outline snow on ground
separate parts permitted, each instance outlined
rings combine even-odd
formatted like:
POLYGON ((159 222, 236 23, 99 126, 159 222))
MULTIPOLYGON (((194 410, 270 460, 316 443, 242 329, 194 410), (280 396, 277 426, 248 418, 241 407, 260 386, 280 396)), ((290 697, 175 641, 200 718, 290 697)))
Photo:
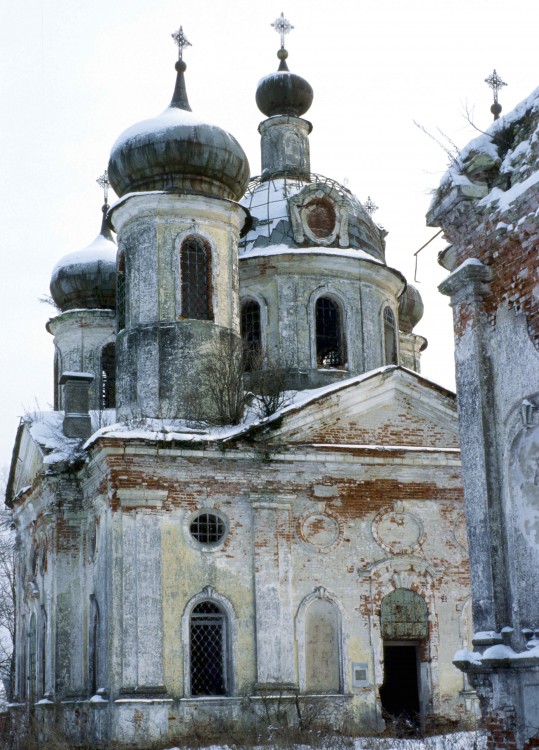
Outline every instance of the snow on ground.
MULTIPOLYGON (((372 738, 358 738, 352 741, 354 750, 486 750, 486 738, 475 732, 461 732, 452 734, 433 736, 422 739, 401 739, 376 737, 372 738)), ((333 738, 329 735, 326 743, 322 738, 318 747, 322 750, 332 750, 332 747, 343 748, 346 744, 341 737, 333 738)), ((230 746, 226 745, 214 745, 209 746, 203 750, 230 750, 238 747, 234 744, 230 746)), ((303 745, 290 746, 287 750, 307 750, 311 746, 303 745)), ((271 743, 267 745, 262 745, 253 750, 269 750, 273 748, 271 743)), ((286 747, 286 743, 281 739, 274 747, 279 748, 286 747)), ((166 750, 182 750, 178 747, 174 746, 166 750)))

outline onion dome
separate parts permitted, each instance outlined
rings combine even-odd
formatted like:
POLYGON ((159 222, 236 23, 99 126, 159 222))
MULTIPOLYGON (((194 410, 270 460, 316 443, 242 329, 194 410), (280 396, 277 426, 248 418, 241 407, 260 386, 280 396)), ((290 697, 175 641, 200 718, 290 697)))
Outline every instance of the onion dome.
POLYGON ((105 220, 109 206, 105 203, 102 208, 103 216, 101 231, 92 243, 84 249, 67 255, 59 261, 53 270, 50 285, 51 297, 62 312, 73 309, 114 309, 116 293, 116 261, 117 247, 105 220))
POLYGON ((182 58, 183 47, 190 45, 181 28, 173 36, 179 48, 179 58, 175 65, 177 73, 175 89, 170 105, 162 114, 134 125, 122 133, 113 145, 108 170, 111 184, 119 197, 131 192, 158 191, 186 191, 208 194, 215 197, 238 200, 244 193, 250 174, 248 160, 243 150, 234 137, 220 127, 207 123, 192 113, 187 96, 184 77, 186 66, 182 58))
POLYGON ((414 286, 409 284, 399 299, 399 326, 400 330, 407 333, 411 333, 413 329, 421 319, 423 315, 424 309, 423 301, 419 292, 414 286))
POLYGON ((289 71, 286 61, 289 53, 282 46, 277 55, 280 60, 278 71, 261 79, 258 84, 256 94, 256 103, 261 112, 268 117, 280 115, 286 115, 300 117, 307 112, 313 102, 313 90, 309 83, 302 77, 289 71))

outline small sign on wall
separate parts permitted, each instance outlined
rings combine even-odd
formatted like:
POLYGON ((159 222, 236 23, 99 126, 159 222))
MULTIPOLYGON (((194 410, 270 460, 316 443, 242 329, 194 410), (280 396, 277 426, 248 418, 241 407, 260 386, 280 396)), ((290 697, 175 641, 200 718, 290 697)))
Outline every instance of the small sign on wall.
POLYGON ((352 687, 366 687, 369 685, 368 668, 368 663, 352 663, 352 687))

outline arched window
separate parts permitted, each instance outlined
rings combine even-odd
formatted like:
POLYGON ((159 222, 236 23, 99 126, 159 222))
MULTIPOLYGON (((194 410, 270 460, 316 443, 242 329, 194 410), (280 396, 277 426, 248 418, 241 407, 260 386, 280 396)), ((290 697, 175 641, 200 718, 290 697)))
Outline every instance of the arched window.
POLYGON ((46 647, 47 625, 47 617, 44 608, 42 608, 41 621, 40 655, 40 693, 42 697, 46 691, 46 647))
POLYGON ((55 347, 54 360, 53 384, 54 392, 54 410, 56 411, 60 409, 60 397, 59 378, 61 370, 60 369, 60 354, 58 348, 55 347))
POLYGON ((331 297, 321 297, 316 301, 315 310, 316 344, 317 367, 322 368, 329 368, 342 367, 345 363, 345 357, 341 316, 339 305, 331 297))
POLYGON ((126 322, 126 292, 125 269, 125 253, 122 251, 119 256, 118 262, 117 283, 116 305, 117 315, 117 327, 119 331, 125 328, 126 322))
POLYGON ((31 703, 35 701, 37 684, 37 666, 36 619, 35 614, 32 614, 28 632, 28 698, 31 703))
POLYGON ((191 695, 197 696, 226 695, 228 691, 227 666, 227 621, 225 613, 214 601, 203 601, 193 608, 190 619, 190 661, 191 695))
POLYGON ((181 315, 185 318, 208 320, 212 320, 211 301, 211 252, 207 244, 197 237, 190 237, 183 242, 180 250, 181 290, 181 315))
POLYGON ((385 306, 383 314, 384 340, 385 360, 386 365, 398 364, 397 357, 397 351, 396 330, 395 317, 392 310, 387 306, 385 306))
POLYGON ((92 596, 89 618, 89 650, 88 659, 89 687, 92 695, 96 694, 98 687, 99 644, 99 629, 100 625, 99 610, 97 603, 92 596))
POLYGON ((256 365, 256 361, 260 354, 262 342, 261 339, 261 311, 259 303, 254 300, 246 300, 241 307, 241 332, 246 358, 246 369, 251 371, 256 365))
POLYGON ((115 355, 115 343, 109 343, 103 347, 101 354, 101 381, 100 404, 101 409, 115 408, 115 392, 116 378, 115 355))
POLYGON ((339 646, 340 634, 338 611, 332 603, 323 599, 316 599, 307 608, 305 619, 305 688, 307 692, 338 692, 340 688, 340 650, 339 646))

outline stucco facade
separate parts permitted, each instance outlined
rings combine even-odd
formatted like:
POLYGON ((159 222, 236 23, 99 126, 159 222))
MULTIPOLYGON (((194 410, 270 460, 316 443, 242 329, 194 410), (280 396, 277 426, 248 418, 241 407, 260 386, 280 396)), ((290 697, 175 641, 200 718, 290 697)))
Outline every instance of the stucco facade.
MULTIPOLYGON (((320 725, 353 732, 376 731, 401 714, 413 722, 467 719, 473 714, 473 699, 464 676, 451 664, 454 651, 467 647, 470 631, 469 581, 455 396, 419 375, 420 353, 427 342, 412 331, 422 314, 421 298, 385 260, 384 232, 347 188, 310 172, 307 112, 313 93, 306 81, 288 72, 282 48, 280 71, 259 83, 259 106, 268 118, 262 125, 262 174, 247 185, 248 164, 239 144, 221 129, 193 120, 187 103, 181 47, 174 98, 163 115, 126 130, 113 147, 109 173, 120 200, 107 212, 118 241, 116 301, 101 316, 115 319, 115 409, 88 410, 101 341, 85 338, 95 357, 56 375, 65 410, 31 415, 19 427, 7 495, 17 528, 17 669, 13 713, 31 712, 44 727, 58 720, 69 734, 96 747, 130 747, 231 728, 256 733, 271 720, 305 724, 308 715, 320 725), (240 418, 226 420, 212 399, 204 368, 215 341, 240 340, 251 357, 241 361, 254 385, 240 418), (286 375, 273 413, 259 411, 269 384, 256 391, 256 370, 286 375)), ((48 328, 75 351, 79 313, 62 312, 48 328)), ((87 301, 84 262, 77 269, 70 306, 87 301)), ((230 359, 214 379, 229 384, 230 359)))

